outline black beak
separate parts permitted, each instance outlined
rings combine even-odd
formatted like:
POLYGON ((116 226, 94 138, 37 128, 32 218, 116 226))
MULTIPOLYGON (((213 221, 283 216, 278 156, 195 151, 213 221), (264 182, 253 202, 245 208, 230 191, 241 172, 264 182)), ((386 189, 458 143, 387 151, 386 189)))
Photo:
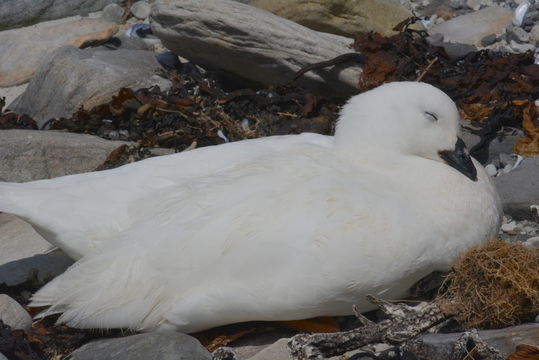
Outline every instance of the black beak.
POLYGON ((473 181, 477 181, 477 171, 472 161, 468 151, 462 139, 458 138, 454 150, 449 150, 439 151, 439 155, 446 163, 460 172, 473 181))

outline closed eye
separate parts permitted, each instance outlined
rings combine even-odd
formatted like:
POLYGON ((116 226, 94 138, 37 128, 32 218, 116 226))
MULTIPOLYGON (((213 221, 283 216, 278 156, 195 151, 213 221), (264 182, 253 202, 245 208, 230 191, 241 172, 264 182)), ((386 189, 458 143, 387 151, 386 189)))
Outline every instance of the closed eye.
POLYGON ((425 112, 426 117, 430 119, 432 121, 438 121, 438 117, 434 114, 429 112, 425 112))

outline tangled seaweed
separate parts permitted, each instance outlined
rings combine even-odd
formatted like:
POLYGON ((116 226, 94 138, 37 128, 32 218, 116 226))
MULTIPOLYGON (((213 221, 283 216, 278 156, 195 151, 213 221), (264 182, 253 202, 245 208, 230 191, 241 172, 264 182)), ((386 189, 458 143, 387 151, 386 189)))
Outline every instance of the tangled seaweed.
POLYGON ((514 243, 498 240, 494 240, 485 245, 473 248, 463 253, 455 263, 453 270, 447 278, 449 284, 445 292, 436 299, 443 311, 449 314, 453 314, 460 323, 467 328, 494 329, 514 325, 527 321, 532 321, 539 312, 539 249, 529 249, 520 243, 514 243))

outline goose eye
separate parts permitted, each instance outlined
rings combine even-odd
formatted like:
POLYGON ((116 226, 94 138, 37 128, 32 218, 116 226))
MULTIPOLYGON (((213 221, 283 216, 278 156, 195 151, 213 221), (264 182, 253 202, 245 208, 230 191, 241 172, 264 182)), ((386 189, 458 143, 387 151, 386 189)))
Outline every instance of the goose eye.
POLYGON ((436 115, 432 113, 428 112, 425 112, 426 117, 430 119, 432 121, 438 121, 438 119, 436 115))

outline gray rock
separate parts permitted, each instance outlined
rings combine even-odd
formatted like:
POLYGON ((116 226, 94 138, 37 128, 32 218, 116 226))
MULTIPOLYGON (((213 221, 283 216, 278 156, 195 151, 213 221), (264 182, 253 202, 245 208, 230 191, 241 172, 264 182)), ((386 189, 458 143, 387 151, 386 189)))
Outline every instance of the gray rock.
POLYGON ((533 157, 524 159, 519 167, 508 173, 494 178, 494 182, 502 200, 504 212, 516 219, 528 219, 533 220, 532 213, 530 210, 530 205, 539 205, 539 193, 537 190, 539 187, 539 155, 533 157))
POLYGON ((486 36, 481 39, 481 46, 485 47, 493 44, 496 42, 497 38, 496 34, 491 34, 486 36))
POLYGON ((5 31, 0 32, 0 87, 6 87, 20 84, 28 81, 37 69, 40 60, 46 55, 63 46, 68 45, 79 47, 92 43, 106 41, 119 29, 116 24, 99 19, 82 19, 58 24, 46 25, 42 24, 35 26, 5 31))
POLYGON ((57 276, 63 273, 67 268, 73 264, 73 260, 61 251, 57 250, 46 254, 35 255, 30 257, 10 262, 0 265, 0 284, 4 284, 8 286, 17 286, 28 282, 35 287, 40 287, 57 276))
MULTIPOLYGON (((335 35, 320 33, 293 22, 248 5, 228 0, 213 2, 201 2, 197 0, 172 0, 172 1, 154 3, 150 17, 153 31, 171 51, 200 65, 225 70, 242 77, 268 85, 278 85, 292 80, 294 73, 305 66, 332 58, 350 52, 351 39, 335 35)), ((338 97, 347 97, 357 92, 357 84, 360 71, 358 67, 343 69, 339 65, 315 72, 309 72, 297 81, 302 85, 338 97)))
POLYGON ((43 239, 32 227, 32 226, 16 216, 5 213, 0 213, 0 265, 10 262, 33 256, 33 255, 46 253, 52 249, 52 245, 43 239))
POLYGON ((148 359, 157 360, 211 360, 211 354, 193 337, 177 332, 154 332, 141 334, 120 338, 95 341, 85 345, 73 352, 70 356, 70 360, 144 360, 148 359))
POLYGON ((58 19, 75 15, 85 14, 103 9, 107 4, 120 2, 122 0, 2 0, 0 3, 0 30, 27 26, 49 20, 58 19))
POLYGON ((88 109, 111 100, 112 95, 116 95, 121 88, 128 87, 136 89, 156 85, 166 88, 170 85, 169 81, 164 79, 158 75, 162 70, 153 53, 149 51, 130 50, 122 49, 113 51, 101 48, 97 49, 79 49, 75 47, 68 46, 59 49, 43 59, 25 92, 8 107, 21 114, 27 114, 36 120, 40 126, 51 118, 69 117, 81 106, 88 109))
POLYGON ((493 34, 500 35, 508 25, 512 23, 513 11, 495 6, 489 7, 464 15, 459 16, 435 26, 429 29, 429 34, 442 34, 444 37, 444 41, 448 42, 466 44, 477 46, 481 46, 481 40, 486 36, 493 34))
POLYGON ((528 42, 530 38, 530 34, 525 31, 525 30, 518 26, 515 26, 511 24, 507 28, 508 39, 510 40, 514 40, 520 43, 526 43, 528 42))
POLYGON ((513 40, 511 40, 510 43, 510 48, 519 53, 524 53, 528 51, 533 51, 535 50, 535 46, 531 44, 520 44, 513 40))
POLYGON ((288 345, 289 338, 282 338, 271 345, 262 350, 249 359, 250 360, 295 360, 290 353, 288 345))
POLYGON ((10 297, 4 294, 0 294, 0 320, 5 324, 9 326, 15 330, 27 330, 31 327, 32 323, 32 319, 28 312, 16 301, 10 297))
POLYGON ((145 1, 137 1, 132 5, 130 9, 133 15, 137 18, 141 20, 147 19, 150 14, 151 8, 151 7, 149 3, 145 1))
MULTIPOLYGON (((535 323, 534 323, 500 329, 479 331, 479 336, 487 343, 500 351, 500 355, 504 358, 513 353, 517 345, 522 344, 526 344, 539 347, 539 324, 535 323)), ((421 338, 425 352, 422 357, 434 360, 441 360, 450 359, 454 344, 460 337, 462 333, 453 333, 449 334, 431 334, 423 335, 421 338)))
POLYGON ((103 10, 102 14, 102 18, 108 21, 119 23, 123 15, 125 10, 122 7, 115 3, 114 3, 107 5, 103 10))
POLYGON ((532 43, 539 44, 539 23, 535 25, 534 25, 531 30, 530 33, 530 40, 532 43))
POLYGON ((0 130, 0 171, 0 181, 23 182, 91 171, 103 163, 111 151, 127 142, 105 140, 95 136, 55 131, 17 130, 0 130))

